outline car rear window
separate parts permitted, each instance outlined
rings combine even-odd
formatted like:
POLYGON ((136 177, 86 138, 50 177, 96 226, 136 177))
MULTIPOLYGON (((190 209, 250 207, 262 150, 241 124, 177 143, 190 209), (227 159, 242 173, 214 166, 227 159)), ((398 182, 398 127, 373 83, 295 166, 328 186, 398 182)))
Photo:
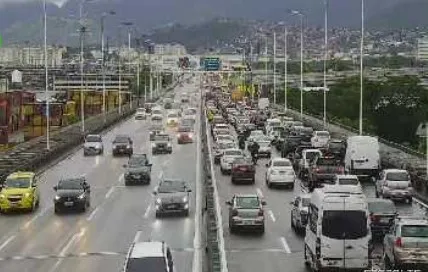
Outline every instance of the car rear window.
POLYGON ((251 209, 258 208, 260 204, 258 197, 237 197, 236 200, 236 205, 238 208, 245 209, 251 209))
POLYGON ((229 151, 225 151, 225 155, 228 156, 238 156, 242 155, 242 152, 238 150, 233 150, 229 151))
POLYGON ((289 161, 275 161, 274 163, 273 161, 273 166, 278 167, 283 167, 292 166, 291 162, 289 161))
POLYGON ((365 237, 368 233, 367 222, 367 217, 365 211, 348 211, 335 210, 331 211, 323 211, 322 230, 322 234, 329 238, 341 240, 353 240, 365 237))
POLYGON ((391 201, 380 202, 374 201, 376 202, 368 202, 368 210, 373 213, 392 214, 393 214, 396 212, 396 208, 394 203, 391 201))
POLYGON ((413 237, 424 238, 428 238, 428 226, 424 225, 405 225, 401 227, 401 236, 404 237, 413 237))
POLYGON ((386 180, 393 181, 407 181, 409 180, 409 176, 408 173, 402 172, 390 172, 392 173, 387 173, 386 178, 386 180))
POLYGON ((358 179, 342 178, 341 178, 338 180, 338 184, 341 185, 359 185, 359 181, 358 179))
POLYGON ((126 272, 142 272, 140 271, 149 272, 155 272, 166 271, 166 267, 165 258, 161 257, 147 257, 143 258, 129 258, 126 267, 126 272))

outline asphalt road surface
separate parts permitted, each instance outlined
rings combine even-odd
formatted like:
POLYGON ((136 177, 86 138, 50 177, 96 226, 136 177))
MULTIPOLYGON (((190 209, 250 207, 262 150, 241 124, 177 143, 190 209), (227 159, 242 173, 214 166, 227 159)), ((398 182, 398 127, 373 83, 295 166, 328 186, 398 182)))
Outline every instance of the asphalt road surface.
MULTIPOLYGON (((151 122, 131 119, 121 123, 103 136, 106 153, 102 156, 84 157, 81 149, 42 174, 40 183, 41 197, 40 207, 35 213, 4 215, 0 215, 0 271, 8 272, 95 271, 112 272, 121 270, 124 264, 125 257, 130 245, 133 241, 164 240, 173 250, 173 257, 176 270, 180 272, 193 271, 194 259, 199 263, 201 254, 195 254, 195 244, 199 243, 199 225, 194 224, 199 221, 199 216, 195 217, 196 213, 196 196, 200 191, 196 181, 200 171, 198 142, 178 146, 173 129, 167 129, 174 138, 173 151, 172 155, 161 155, 151 156, 148 128, 151 122), (189 217, 164 217, 156 220, 154 212, 154 201, 152 193, 161 176, 166 177, 183 178, 192 185, 191 209, 189 217), (152 171, 152 183, 148 186, 137 186, 125 187, 123 182, 124 164, 128 158, 111 157, 111 142, 116 134, 128 134, 134 139, 134 153, 148 153, 153 166, 152 171), (85 175, 91 186, 91 208, 85 213, 55 215, 53 210, 54 186, 61 177, 72 177, 85 175)), ((194 85, 185 84, 176 90, 178 95, 183 92, 195 89, 194 85)), ((196 132, 200 130, 198 121, 196 122, 196 132)))
MULTIPOLYGON (((230 176, 222 175, 219 166, 214 166, 215 170, 214 176, 218 187, 219 199, 222 209, 223 229, 228 267, 229 272, 265 271, 268 272, 285 271, 302 272, 307 270, 304 264, 304 257, 303 253, 304 245, 304 237, 296 233, 291 227, 290 219, 292 206, 290 203, 296 195, 306 192, 306 188, 298 181, 295 185, 294 190, 288 189, 269 189, 265 183, 266 164, 269 159, 260 159, 256 168, 256 183, 253 185, 232 185, 230 176), (247 233, 243 234, 230 234, 228 227, 228 206, 224 203, 230 199, 234 193, 255 193, 263 197, 267 203, 265 207, 265 235, 247 233)), ((397 203, 397 208, 400 214, 405 215, 411 215, 424 214, 425 210, 420 207, 417 203, 409 204, 401 204, 397 203)), ((370 183, 363 184, 365 193, 367 197, 375 197, 374 188, 370 183)), ((373 255, 378 258, 382 255, 382 248, 381 244, 377 244, 373 255)), ((383 265, 379 259, 374 259, 373 263, 375 268, 383 265)), ((271 157, 280 157, 278 153, 274 152, 271 157)), ((212 147, 212 137, 208 137, 212 147)))

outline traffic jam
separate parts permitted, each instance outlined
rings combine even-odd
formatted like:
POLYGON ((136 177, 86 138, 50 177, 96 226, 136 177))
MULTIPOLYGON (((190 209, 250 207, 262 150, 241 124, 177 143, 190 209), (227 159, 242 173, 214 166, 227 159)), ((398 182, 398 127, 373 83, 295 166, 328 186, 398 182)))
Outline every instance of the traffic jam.
POLYGON ((382 169, 380 163, 379 144, 377 138, 369 136, 352 136, 345 139, 333 137, 328 131, 316 130, 280 111, 273 110, 266 98, 259 98, 258 104, 248 100, 236 101, 225 88, 206 84, 205 104, 212 140, 212 158, 214 165, 220 169, 219 178, 229 177, 232 188, 236 191, 226 202, 228 210, 224 211, 229 233, 252 232, 262 235, 265 233, 269 199, 260 194, 258 189, 251 194, 241 186, 262 186, 269 190, 293 191, 295 196, 286 203, 291 205, 290 226, 281 226, 285 229, 290 228, 298 235, 302 237, 302 262, 310 271, 363 270, 371 271, 375 267, 382 269, 404 269, 418 271, 428 271, 428 219, 411 212, 413 191, 411 178, 407 171, 402 169, 382 169), (255 171, 264 171, 260 176, 255 171), (374 189, 374 194, 367 193, 374 189))

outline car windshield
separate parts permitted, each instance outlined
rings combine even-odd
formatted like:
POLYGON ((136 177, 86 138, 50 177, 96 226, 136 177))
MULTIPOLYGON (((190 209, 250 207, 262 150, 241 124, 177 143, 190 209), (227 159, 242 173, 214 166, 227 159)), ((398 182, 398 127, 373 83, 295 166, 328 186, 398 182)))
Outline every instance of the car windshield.
POLYGON ((428 238, 428 226, 424 225, 405 225, 401 227, 401 236, 404 237, 411 237, 424 238, 428 238))
POLYGON ((329 145, 329 149, 331 149, 335 150, 344 148, 344 144, 340 142, 330 142, 329 145))
POLYGON ((311 134, 313 133, 313 129, 308 127, 303 127, 300 131, 301 134, 305 134, 306 135, 311 134))
POLYGON ((234 148, 235 146, 236 145, 232 142, 223 142, 219 143, 219 149, 225 149, 234 148))
POLYGON ((290 161, 282 160, 284 161, 274 161, 273 164, 274 167, 285 167, 292 166, 292 165, 290 161))
POLYGON ((134 156, 129 159, 128 164, 130 167, 141 166, 146 164, 147 160, 147 159, 146 155, 142 156, 134 156))
POLYGON ((264 135, 262 131, 252 131, 251 134, 251 136, 263 136, 264 135))
POLYGON ((230 134, 229 130, 218 130, 217 129, 216 134, 221 135, 229 135, 230 134))
POLYGON ((216 138, 219 140, 229 140, 233 141, 233 139, 234 141, 233 136, 229 135, 220 135, 216 138))
POLYGON ((258 197, 237 197, 236 200, 236 207, 242 209, 258 209, 260 206, 260 202, 258 197))
POLYGON ((323 236, 334 239, 343 240, 353 240, 365 237, 368 233, 367 224, 367 217, 365 211, 353 210, 349 211, 335 210, 332 210, 323 212, 322 227, 322 232, 323 236))
POLYGON ((324 138, 329 137, 330 136, 328 132, 318 132, 316 133, 317 137, 324 138))
POLYGON ((182 181, 174 180, 166 180, 162 181, 158 189, 158 192, 161 193, 168 193, 181 192, 185 192, 186 190, 186 186, 187 186, 186 182, 182 181))
POLYGON ((169 136, 167 135, 159 135, 159 134, 155 136, 155 141, 169 141, 169 136))
POLYGON ((387 173, 386 178, 386 180, 393 181, 407 181, 409 180, 409 176, 408 173, 404 172, 390 172, 392 173, 387 173))
POLYGON ((303 207, 309 207, 310 202, 310 198, 302 198, 301 200, 303 201, 301 202, 303 207))
POLYGON ((395 204, 391 201, 386 201, 378 202, 380 201, 375 201, 373 202, 368 202, 368 210, 373 213, 378 214, 376 213, 387 214, 392 214, 396 213, 396 209, 395 204))
POLYGON ((152 110, 152 114, 157 115, 162 115, 162 111, 160 110, 152 110))
POLYGON ((285 128, 280 126, 275 126, 277 127, 273 127, 272 130, 276 132, 281 132, 285 130, 285 128))
POLYGON ((191 130, 191 128, 187 126, 182 126, 178 128, 178 132, 190 132, 191 130))
POLYGON ((58 185, 57 188, 61 190, 78 190, 82 189, 81 182, 83 181, 80 179, 72 179, 68 180, 61 180, 58 185))
POLYGON ((128 143, 129 141, 130 140, 126 137, 116 137, 114 141, 112 142, 115 143, 128 143))
POLYGON ((338 184, 341 185, 359 185, 359 180, 354 178, 341 178, 338 180, 338 184))
POLYGON ((86 142, 102 142, 101 137, 97 135, 90 135, 86 137, 86 142))
POLYGON ((195 115, 196 113, 196 109, 187 109, 184 111, 184 115, 195 115))
POLYGON ((5 182, 5 186, 9 188, 28 188, 30 185, 30 178, 7 178, 5 182))
POLYGON ((247 159, 242 157, 238 157, 233 161, 233 165, 234 164, 244 165, 251 164, 251 163, 252 162, 247 159))
POLYGON ((320 154, 319 152, 307 152, 306 155, 306 159, 308 160, 312 160, 321 155, 320 154))
POLYGON ((227 156, 242 156, 242 152, 238 150, 227 150, 229 151, 225 151, 224 155, 227 156))
POLYGON ((264 141, 258 141, 259 146, 262 147, 268 147, 270 144, 270 142, 264 141))
POLYGON ((170 114, 168 114, 168 118, 178 118, 178 114, 174 113, 170 114))
POLYGON ((126 267, 126 272, 142 272, 140 271, 149 272, 162 272, 166 271, 166 267, 165 258, 161 257, 147 257, 143 258, 129 258, 126 267))

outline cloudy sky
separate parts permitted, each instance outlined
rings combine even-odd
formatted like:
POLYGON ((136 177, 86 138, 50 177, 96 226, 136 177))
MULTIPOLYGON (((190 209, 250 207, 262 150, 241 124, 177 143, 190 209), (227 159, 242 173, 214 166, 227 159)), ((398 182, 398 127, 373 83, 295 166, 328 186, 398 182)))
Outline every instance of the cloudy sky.
MULTIPOLYGON (((37 2, 37 1, 41 2, 44 0, 0 0, 0 6, 1 8, 2 4, 10 3, 25 2, 37 2)), ((57 4, 59 6, 60 6, 66 2, 68 0, 46 0, 49 2, 57 4)))

